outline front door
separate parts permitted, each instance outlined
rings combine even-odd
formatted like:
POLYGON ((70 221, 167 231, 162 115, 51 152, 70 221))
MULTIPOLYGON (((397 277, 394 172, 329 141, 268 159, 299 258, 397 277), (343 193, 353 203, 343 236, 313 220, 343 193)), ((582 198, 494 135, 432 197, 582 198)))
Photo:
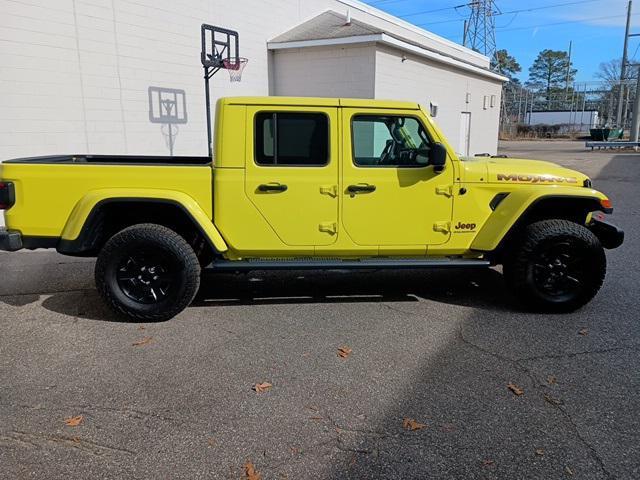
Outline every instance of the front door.
POLYGON ((290 107, 256 107, 247 107, 247 120, 248 150, 246 156, 245 193, 254 206, 266 220, 282 243, 289 246, 303 247, 311 253, 315 246, 330 245, 336 241, 338 216, 338 174, 339 152, 337 141, 338 117, 336 108, 316 108, 311 112, 302 112, 290 107))
POLYGON ((449 160, 442 173, 435 172, 433 167, 427 165, 429 146, 434 142, 418 112, 414 115, 386 110, 365 112, 354 109, 343 109, 343 129, 345 138, 343 156, 343 224, 347 233, 356 244, 363 245, 378 245, 381 251, 395 251, 399 253, 416 254, 424 253, 428 245, 442 244, 448 241, 453 202, 451 194, 454 178, 453 168, 449 160))

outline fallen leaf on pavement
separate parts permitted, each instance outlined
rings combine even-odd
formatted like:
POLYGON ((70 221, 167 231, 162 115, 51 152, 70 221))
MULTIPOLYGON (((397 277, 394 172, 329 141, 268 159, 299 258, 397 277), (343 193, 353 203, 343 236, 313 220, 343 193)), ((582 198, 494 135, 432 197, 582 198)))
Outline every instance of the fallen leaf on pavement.
POLYGON ((315 417, 310 417, 311 420, 317 420, 315 421, 323 420, 323 417, 319 416, 313 416, 315 417))
POLYGON ((543 450, 545 449, 536 449, 535 452, 536 455, 540 456, 544 456, 545 451, 543 450))
POLYGON ((456 426, 454 424, 450 424, 443 424, 441 427, 441 431, 447 433, 453 432, 456 430, 456 426))
POLYGON ((212 447, 216 445, 216 442, 214 438, 208 438, 207 443, 208 441, 209 446, 213 446, 212 447))
POLYGON ((547 380, 547 383, 550 385, 556 384, 557 382, 557 378, 554 376, 549 376, 547 380))
POLYGON ((566 471, 567 475, 572 476, 574 475, 574 473, 572 469, 570 467, 566 466, 565 469, 565 473, 566 471))
POLYGON ((482 465, 486 467, 486 466, 490 466, 495 464, 496 463, 492 460, 487 459, 482 461, 482 465))
POLYGON ((71 427, 75 427, 81 424, 83 420, 83 416, 81 415, 79 416, 73 417, 65 419, 64 421, 66 425, 71 427))
POLYGON ((403 428, 407 430, 412 431, 420 430, 426 427, 428 425, 417 422, 415 419, 405 418, 403 420, 403 428))
POLYGON ((259 383, 254 385, 252 389, 257 393, 263 393, 269 390, 272 386, 273 385, 267 382, 262 382, 264 383, 259 383))
POLYGON ((337 355, 342 358, 346 358, 352 353, 352 349, 347 347, 340 347, 338 350, 338 351, 337 355))
POLYGON ((507 387, 508 389, 517 396, 520 396, 524 394, 524 390, 515 384, 511 383, 507 385, 507 387))
POLYGON ((145 337, 143 339, 133 343, 132 345, 135 346, 143 346, 149 344, 154 339, 151 337, 145 337))
POLYGON ((583 329, 578 332, 579 334, 579 335, 583 336, 587 336, 589 332, 587 328, 585 328, 583 329))
POLYGON ((562 400, 557 399, 547 394, 544 394, 544 400, 553 405, 558 406, 563 404, 562 400))
POLYGON ((246 479, 249 480, 261 480, 261 475, 256 471, 254 466, 251 462, 247 461, 244 466, 245 470, 246 479))

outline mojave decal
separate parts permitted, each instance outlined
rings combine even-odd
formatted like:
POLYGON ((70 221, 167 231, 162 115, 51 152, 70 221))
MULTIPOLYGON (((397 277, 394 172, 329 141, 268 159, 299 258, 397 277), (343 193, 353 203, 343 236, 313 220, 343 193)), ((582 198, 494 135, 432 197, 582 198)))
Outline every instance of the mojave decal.
POLYGON ((578 179, 574 177, 564 177, 549 175, 511 174, 505 174, 497 173, 497 181, 528 183, 578 183, 578 179))

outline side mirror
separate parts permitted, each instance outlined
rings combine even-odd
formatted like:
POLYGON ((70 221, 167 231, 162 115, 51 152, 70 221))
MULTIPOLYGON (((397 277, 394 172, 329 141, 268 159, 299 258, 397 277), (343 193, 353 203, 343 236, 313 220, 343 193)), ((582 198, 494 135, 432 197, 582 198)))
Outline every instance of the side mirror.
POLYGON ((431 146, 429 153, 429 165, 434 166, 434 173, 441 173, 445 168, 447 156, 447 151, 444 145, 440 143, 436 143, 431 146))

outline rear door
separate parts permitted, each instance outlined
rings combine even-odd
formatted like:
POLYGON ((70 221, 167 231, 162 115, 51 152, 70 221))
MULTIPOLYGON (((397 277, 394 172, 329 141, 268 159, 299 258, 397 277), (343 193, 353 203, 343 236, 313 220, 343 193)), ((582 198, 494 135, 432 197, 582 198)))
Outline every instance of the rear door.
POLYGON ((250 106, 247 110, 247 148, 245 179, 245 194, 266 220, 283 243, 290 246, 308 247, 311 253, 314 246, 330 245, 336 241, 338 217, 338 174, 339 152, 337 137, 338 123, 337 108, 317 107, 303 111, 294 107, 250 106))

